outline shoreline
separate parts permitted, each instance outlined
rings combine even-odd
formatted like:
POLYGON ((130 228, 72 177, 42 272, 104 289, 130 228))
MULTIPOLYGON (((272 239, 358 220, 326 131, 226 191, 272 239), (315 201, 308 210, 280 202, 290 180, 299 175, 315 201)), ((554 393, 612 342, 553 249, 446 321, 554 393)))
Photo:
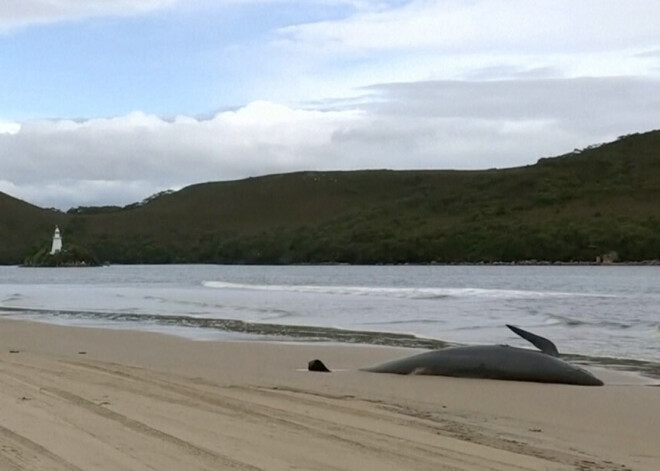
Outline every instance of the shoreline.
MULTIPOLYGON (((261 322, 252 322, 229 319, 213 319, 217 326, 213 327, 185 326, 158 322, 150 325, 131 325, 129 320, 122 322, 117 319, 117 314, 113 313, 111 322, 116 325, 103 324, 95 325, 95 321, 78 324, 65 324, 47 320, 29 319, 0 315, 0 321, 4 319, 22 322, 32 322, 49 325, 77 328, 103 329, 162 334, 169 335, 195 341, 222 341, 280 343, 297 345, 325 345, 404 348, 408 351, 439 349, 467 344, 393 331, 365 331, 322 326, 287 324, 273 324, 261 322), (197 329, 198 335, 193 334, 197 329)), ((602 356, 565 352, 561 356, 570 362, 584 366, 602 368, 630 373, 646 378, 650 381, 660 381, 660 361, 655 360, 608 356, 602 356)), ((39 311, 39 309, 32 309, 1 307, 0 313, 39 311)), ((183 316, 166 316, 167 321, 176 321, 183 316)), ((148 319, 149 316, 141 314, 139 320, 148 319)), ((189 317, 190 321, 199 321, 197 317, 189 317)))
POLYGON ((656 442, 660 432, 660 388, 647 386, 635 376, 608 370, 597 370, 606 384, 601 388, 442 377, 403 376, 360 372, 357 368, 408 354, 411 350, 392 347, 325 345, 232 341, 196 341, 159 333, 63 326, 0 318, 0 402, 2 410, 0 468, 42 470, 201 469, 283 470, 287 469, 350 470, 450 469, 467 470, 654 470, 660 457, 656 442), (328 374, 303 371, 311 358, 320 358, 335 372, 328 374))
POLYGON ((565 261, 535 260, 500 261, 456 262, 445 262, 433 261, 425 262, 371 263, 359 264, 344 262, 290 263, 228 263, 196 262, 180 263, 176 262, 166 263, 142 263, 134 264, 105 262, 96 264, 52 265, 8 264, 0 264, 0 267, 39 268, 95 268, 113 266, 122 266, 143 265, 154 266, 163 265, 167 266, 186 265, 252 266, 570 266, 606 266, 610 267, 625 266, 637 267, 642 266, 660 266, 660 260, 654 259, 635 261, 618 261, 614 262, 606 261, 565 261))

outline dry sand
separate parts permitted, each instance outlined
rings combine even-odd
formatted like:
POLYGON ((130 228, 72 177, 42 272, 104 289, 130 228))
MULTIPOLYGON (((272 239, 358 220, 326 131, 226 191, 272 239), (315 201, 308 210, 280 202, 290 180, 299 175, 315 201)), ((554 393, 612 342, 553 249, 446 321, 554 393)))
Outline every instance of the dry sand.
POLYGON ((634 377, 598 371, 608 384, 601 388, 453 378, 391 375, 360 372, 354 369, 411 353, 391 348, 228 342, 202 342, 149 333, 53 326, 5 319, 0 321, 0 470, 295 470, 660 470, 660 388, 639 384, 634 377), (322 358, 329 366, 344 370, 328 374, 300 371, 314 357, 322 358))

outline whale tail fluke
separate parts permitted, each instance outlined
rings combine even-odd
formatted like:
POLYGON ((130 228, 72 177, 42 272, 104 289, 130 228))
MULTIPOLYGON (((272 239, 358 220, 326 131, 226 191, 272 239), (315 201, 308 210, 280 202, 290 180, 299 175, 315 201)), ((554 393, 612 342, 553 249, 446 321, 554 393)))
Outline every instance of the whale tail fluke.
POLYGON ((540 350, 544 353, 555 357, 559 357, 559 352, 555 344, 551 341, 545 338, 532 333, 512 325, 506 324, 508 328, 518 335, 531 343, 540 350))

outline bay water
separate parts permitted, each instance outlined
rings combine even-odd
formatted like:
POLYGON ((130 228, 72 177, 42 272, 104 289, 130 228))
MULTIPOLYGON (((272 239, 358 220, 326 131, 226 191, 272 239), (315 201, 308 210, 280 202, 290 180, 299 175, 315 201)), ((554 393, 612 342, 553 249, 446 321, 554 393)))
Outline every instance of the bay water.
POLYGON ((68 325, 157 331, 203 340, 215 339, 252 341, 361 343, 435 348, 451 344, 503 344, 530 346, 506 328, 506 324, 513 324, 553 340, 561 352, 593 360, 606 358, 624 363, 660 364, 660 266, 441 266, 313 266, 119 265, 89 268, 27 268, 11 266, 0 267, 0 316, 68 325))

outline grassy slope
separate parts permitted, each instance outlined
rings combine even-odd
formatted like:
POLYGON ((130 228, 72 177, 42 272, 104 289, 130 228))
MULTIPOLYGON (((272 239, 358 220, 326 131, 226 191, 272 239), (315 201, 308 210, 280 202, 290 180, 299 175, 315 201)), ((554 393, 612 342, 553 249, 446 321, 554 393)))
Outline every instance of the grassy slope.
MULTIPOLYGON (((66 238, 94 249, 103 260, 128 262, 206 261, 211 262, 308 262, 341 261, 361 263, 419 261, 485 261, 535 259, 554 260, 593 260, 597 255, 616 250, 625 261, 660 257, 660 131, 626 137, 612 143, 556 158, 540 160, 536 165, 512 169, 480 171, 405 171, 305 172, 191 186, 133 209, 101 214, 57 215, 13 200, 13 206, 0 199, 0 214, 14 221, 14 243, 0 254, 1 261, 15 261, 22 241, 25 250, 39 241, 37 233, 43 226, 47 237, 55 220, 61 223, 66 238)), ((1 236, 8 234, 3 224, 1 236)))

